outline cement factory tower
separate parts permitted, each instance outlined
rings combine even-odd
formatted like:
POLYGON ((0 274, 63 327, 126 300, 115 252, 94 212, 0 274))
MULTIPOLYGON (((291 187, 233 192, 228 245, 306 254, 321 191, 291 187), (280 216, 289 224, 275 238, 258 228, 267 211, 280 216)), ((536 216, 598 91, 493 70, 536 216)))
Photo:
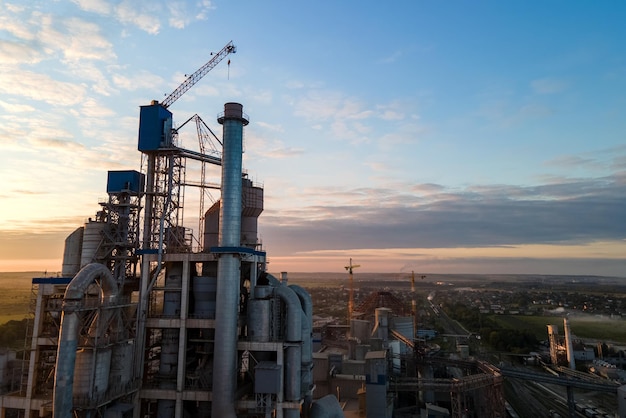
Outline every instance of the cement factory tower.
POLYGON ((266 255, 257 236, 257 221, 263 209, 263 189, 249 180, 242 170, 242 132, 249 120, 240 103, 226 103, 217 121, 224 126, 219 155, 187 150, 178 144, 178 133, 168 106, 227 55, 235 52, 232 41, 162 103, 155 101, 140 108, 138 148, 142 155, 142 171, 109 171, 107 187, 109 198, 94 218, 71 234, 66 241, 62 277, 33 279, 34 302, 21 383, 11 393, 0 396, 0 416, 105 418, 270 417, 330 416, 323 405, 312 405, 312 301, 306 290, 276 278, 266 271, 266 255), (203 193, 210 187, 204 178, 204 164, 221 168, 220 198, 195 220, 184 216, 185 197, 193 186, 203 193), (188 175, 187 164, 203 164, 202 170, 190 169, 189 173, 203 173, 200 179, 188 175), (202 223, 202 236, 190 226, 202 223))

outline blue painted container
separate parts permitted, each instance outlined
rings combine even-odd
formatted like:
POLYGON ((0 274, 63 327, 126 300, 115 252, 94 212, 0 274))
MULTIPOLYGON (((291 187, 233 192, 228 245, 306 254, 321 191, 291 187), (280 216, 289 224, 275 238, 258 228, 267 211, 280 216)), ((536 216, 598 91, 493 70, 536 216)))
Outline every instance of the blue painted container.
POLYGON ((109 171, 107 181, 107 194, 124 192, 134 194, 139 194, 144 191, 145 179, 145 175, 135 170, 127 170, 123 171, 109 171))
POLYGON ((138 150, 142 152, 147 152, 156 151, 162 148, 167 148, 171 147, 172 113, 158 103, 154 102, 153 104, 140 107, 140 114, 138 146, 138 150))

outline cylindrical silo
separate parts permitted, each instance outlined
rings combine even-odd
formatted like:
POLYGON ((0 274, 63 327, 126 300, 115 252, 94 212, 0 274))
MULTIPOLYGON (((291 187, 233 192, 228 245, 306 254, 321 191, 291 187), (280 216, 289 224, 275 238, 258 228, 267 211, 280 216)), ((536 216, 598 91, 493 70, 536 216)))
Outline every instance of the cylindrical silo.
POLYGON ((376 337, 382 340, 385 345, 388 339, 389 325, 389 314, 391 311, 391 309, 383 307, 381 308, 376 308, 375 311, 376 335, 376 337))
POLYGON ((104 235, 104 231, 107 225, 106 223, 97 221, 90 220, 84 227, 81 256, 81 268, 95 261, 98 249, 100 248, 104 235))
POLYGON ((267 342, 271 340, 271 335, 272 329, 271 325, 272 317, 272 288, 269 286, 256 286, 254 298, 248 301, 247 323, 248 329, 248 338, 250 341, 263 342, 267 342))
POLYGON ((243 113, 241 103, 225 103, 224 114, 218 117, 218 122, 223 125, 223 146, 220 221, 219 246, 232 252, 222 252, 218 261, 218 277, 215 339, 221 343, 215 345, 212 417, 235 418, 234 401, 236 386, 237 362, 237 329, 240 275, 240 259, 236 249, 240 246, 242 198, 242 176, 243 126, 249 122, 243 113))
POLYGON ((242 178, 243 196, 243 202, 241 226, 241 245, 254 248, 258 245, 258 218, 263 209, 263 189, 260 187, 254 186, 251 180, 247 178, 242 178))
POLYGON ((205 214, 204 235, 203 239, 204 249, 207 250, 218 245, 219 239, 219 221, 220 205, 220 201, 218 200, 207 210, 205 214))
POLYGON ((81 256, 83 241, 83 237, 84 227, 79 227, 66 238, 63 257, 62 272, 62 277, 72 277, 76 275, 80 269, 81 265, 81 256))

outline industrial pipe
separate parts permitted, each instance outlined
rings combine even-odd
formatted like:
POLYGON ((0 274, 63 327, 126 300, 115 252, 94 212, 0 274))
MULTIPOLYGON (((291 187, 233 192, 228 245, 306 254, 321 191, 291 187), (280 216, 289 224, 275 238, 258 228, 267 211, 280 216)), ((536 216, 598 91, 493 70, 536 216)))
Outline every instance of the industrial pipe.
POLYGON ((54 388, 53 393, 53 408, 55 417, 72 417, 73 401, 73 389, 74 373, 78 335, 79 320, 77 310, 81 307, 85 292, 95 280, 100 279, 101 291, 100 305, 115 302, 118 292, 117 284, 108 268, 102 264, 92 263, 83 267, 68 285, 64 295, 60 332, 58 346, 54 388))
POLYGON ((308 416, 308 412, 312 399, 311 389, 313 385, 312 370, 313 366, 312 355, 312 317, 313 307, 312 300, 308 292, 298 285, 290 285, 289 288, 293 290, 299 298, 302 308, 302 343, 301 366, 301 389, 304 400, 304 406, 305 416, 308 416))
MULTIPOLYGON (((299 299, 295 292, 286 286, 281 285, 274 289, 275 295, 277 295, 285 305, 286 309, 285 340, 286 346, 285 383, 285 397, 287 401, 296 401, 300 399, 301 385, 301 368, 302 346, 302 310, 299 299)), ((288 410, 286 414, 291 416, 293 410, 288 410)))

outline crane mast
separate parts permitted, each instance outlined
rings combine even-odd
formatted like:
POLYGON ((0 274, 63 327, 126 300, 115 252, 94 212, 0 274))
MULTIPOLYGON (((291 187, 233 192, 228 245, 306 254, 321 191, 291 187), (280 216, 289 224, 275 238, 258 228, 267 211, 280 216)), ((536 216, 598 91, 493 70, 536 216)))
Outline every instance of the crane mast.
POLYGON ((349 292, 348 315, 348 326, 350 326, 350 322, 352 318, 354 305, 354 297, 353 274, 353 269, 361 266, 352 264, 352 258, 349 259, 349 265, 345 267, 349 274, 349 292))
POLYGON ((227 45, 222 48, 218 53, 205 64, 195 72, 186 78, 184 82, 160 103, 164 108, 168 108, 172 104, 191 88, 195 84, 201 79, 230 53, 236 53, 236 47, 231 40, 227 45))

